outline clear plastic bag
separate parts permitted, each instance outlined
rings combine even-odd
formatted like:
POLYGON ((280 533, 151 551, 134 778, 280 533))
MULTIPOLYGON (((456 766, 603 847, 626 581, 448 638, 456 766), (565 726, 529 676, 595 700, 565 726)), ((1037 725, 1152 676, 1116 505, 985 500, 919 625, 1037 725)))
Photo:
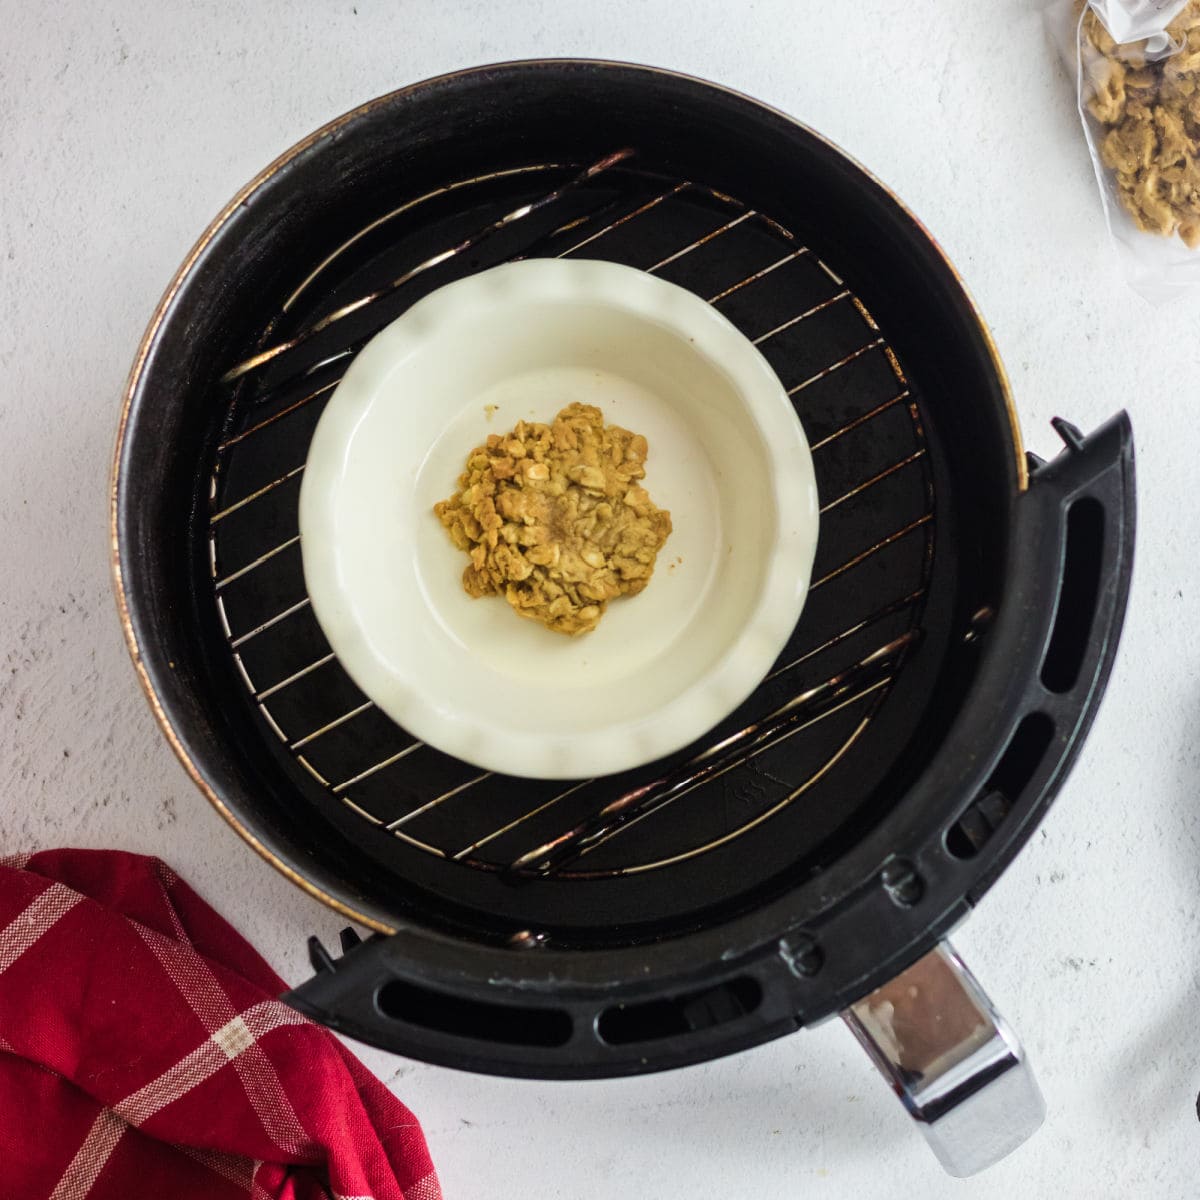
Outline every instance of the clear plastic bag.
POLYGON ((1100 188, 1108 225, 1130 284, 1149 301, 1160 303, 1200 284, 1200 0, 1054 0, 1046 11, 1047 22, 1076 84, 1080 116, 1100 188))

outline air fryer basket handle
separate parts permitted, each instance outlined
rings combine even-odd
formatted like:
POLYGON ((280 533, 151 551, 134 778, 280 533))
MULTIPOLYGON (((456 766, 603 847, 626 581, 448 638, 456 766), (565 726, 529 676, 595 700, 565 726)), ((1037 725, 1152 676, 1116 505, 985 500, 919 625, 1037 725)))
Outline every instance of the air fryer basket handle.
MULTIPOLYGON (((1133 451, 1129 418, 1122 412, 1087 437, 1061 418, 1052 422, 1066 449, 1049 464, 1030 454, 1031 488, 1021 500, 1021 545, 1027 573, 1016 589, 1029 604, 1022 611, 1026 644, 1009 644, 1010 660, 1029 667, 1008 673, 1008 693, 995 681, 987 691, 989 701, 1016 729, 1007 749, 975 801, 946 837, 946 851, 962 859, 991 850, 995 826, 1036 820, 1058 787, 1090 724, 1113 661, 1127 601, 1134 536, 1133 451), (1036 615, 1047 578, 1058 582, 1053 606, 1036 615)), ((901 973, 845 1008, 840 1014, 917 1123, 945 1170, 957 1177, 973 1176, 1004 1157, 1037 1131, 1045 1116, 1044 1102, 1019 1042, 945 939, 901 973)), ((1024 839, 1014 838, 999 850, 968 898, 977 901, 1024 839)))
POLYGON ((962 1178, 978 1173, 1007 1155, 1036 1131, 1044 1119, 1045 1105, 1021 1046, 949 943, 944 941, 901 974, 846 1009, 841 1016, 905 1106, 948 1174, 962 1178))

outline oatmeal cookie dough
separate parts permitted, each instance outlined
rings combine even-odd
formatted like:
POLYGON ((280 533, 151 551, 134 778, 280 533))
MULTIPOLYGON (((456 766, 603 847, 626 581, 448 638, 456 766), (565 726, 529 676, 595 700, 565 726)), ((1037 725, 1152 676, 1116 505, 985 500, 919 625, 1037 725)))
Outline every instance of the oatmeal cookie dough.
POLYGON ((605 425, 600 409, 575 402, 562 410, 551 424, 519 422, 507 435, 489 435, 485 444, 472 449, 454 495, 433 507, 455 545, 471 556, 462 578, 465 590, 473 597, 501 594, 517 613, 562 634, 577 635, 595 629, 610 600, 642 591, 652 575, 658 553, 672 530, 670 513, 656 507, 642 484, 648 450, 646 438, 614 425, 605 425))
POLYGON ((1118 46, 1090 7, 1083 17, 1081 51, 1088 110, 1105 129, 1099 141, 1100 160, 1114 173, 1118 197, 1140 229, 1165 236, 1178 235, 1191 249, 1200 246, 1200 0, 1191 0, 1167 29, 1176 50, 1158 61, 1147 58, 1143 42, 1118 46))

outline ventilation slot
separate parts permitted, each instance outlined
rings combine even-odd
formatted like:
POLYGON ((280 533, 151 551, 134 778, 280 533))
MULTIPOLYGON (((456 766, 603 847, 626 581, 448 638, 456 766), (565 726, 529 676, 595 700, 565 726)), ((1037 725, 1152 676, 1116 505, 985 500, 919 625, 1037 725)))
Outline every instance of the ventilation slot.
POLYGON ((658 1000, 636 1005, 622 1005, 605 1010, 597 1019, 597 1031, 602 1040, 611 1045, 623 1045, 656 1040, 703 1030, 735 1020, 756 1010, 762 1002, 762 990, 757 981, 749 977, 738 977, 711 988, 667 1000, 658 1000))
POLYGON ((1090 497, 1073 502, 1068 514, 1062 585, 1052 634, 1041 672, 1041 679, 1046 688, 1055 693, 1065 693, 1073 687, 1078 677, 1089 642, 1101 581, 1104 527, 1104 510, 1100 502, 1090 497))
POLYGON ((565 1045, 572 1036, 573 1027, 570 1015, 563 1010, 501 1005, 463 999, 394 979, 377 992, 376 1003, 383 1016, 435 1031, 475 1040, 517 1045, 555 1047, 565 1045))
POLYGON ((959 859, 971 859, 979 852, 1005 818, 1037 770, 1053 738, 1054 722, 1044 713, 1031 713, 1022 720, 984 787, 980 796, 946 834, 945 843, 949 853, 959 859))

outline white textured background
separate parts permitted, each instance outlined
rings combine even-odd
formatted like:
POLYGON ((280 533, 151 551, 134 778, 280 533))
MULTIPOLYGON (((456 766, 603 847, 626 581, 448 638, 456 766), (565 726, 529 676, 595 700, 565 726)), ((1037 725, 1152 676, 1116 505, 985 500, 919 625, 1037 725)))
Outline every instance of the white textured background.
POLYGON ((365 1058, 421 1116, 449 1197, 815 1197, 1193 1197, 1200 1193, 1200 1047, 1198 874, 1200 503, 1200 300, 1156 312, 1131 295, 1116 276, 1070 94, 1041 33, 1038 0, 954 4, 929 0, 531 1, 451 4, 444 0, 259 0, 254 4, 60 1, 51 7, 0 0, 0 843, 8 850, 70 844, 162 854, 294 980, 304 975, 303 938, 312 931, 332 940, 341 922, 260 863, 194 792, 159 736, 133 679, 113 610, 106 559, 106 483, 120 387, 144 324, 184 252, 228 197, 282 149, 334 115, 376 94, 451 68, 520 56, 570 54, 642 60, 706 76, 753 93, 819 127, 897 188, 961 266, 1007 358, 1030 448, 1055 452, 1048 419, 1059 412, 1087 429, 1127 404, 1138 442, 1140 528, 1135 586, 1119 665, 1086 751, 1046 824, 957 940, 1030 1049, 1051 1111, 1045 1128, 1009 1161, 967 1185, 943 1177, 896 1104, 837 1022, 704 1067, 635 1081, 551 1085, 472 1077, 369 1052, 365 1058))

